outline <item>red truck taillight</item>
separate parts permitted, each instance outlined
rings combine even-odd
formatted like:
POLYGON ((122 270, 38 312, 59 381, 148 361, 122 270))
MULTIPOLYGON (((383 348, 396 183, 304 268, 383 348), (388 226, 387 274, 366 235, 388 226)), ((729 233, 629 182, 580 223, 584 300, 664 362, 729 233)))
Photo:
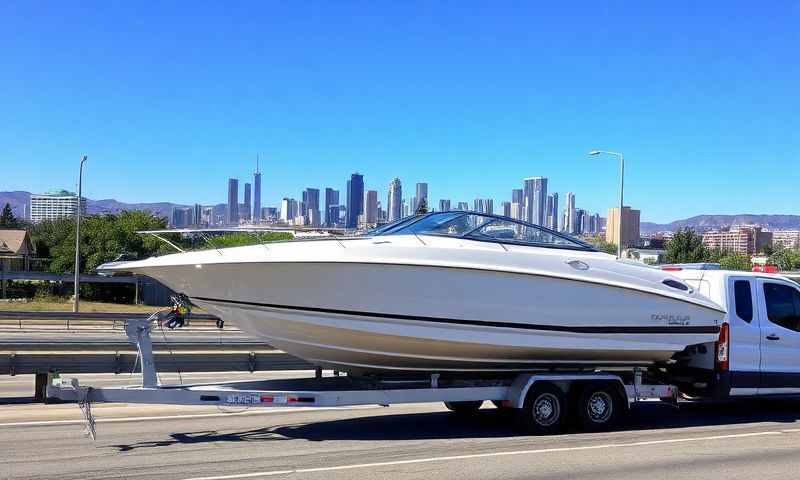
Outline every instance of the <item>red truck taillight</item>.
POLYGON ((722 323, 720 330, 719 338, 716 344, 716 354, 715 361, 717 369, 723 371, 727 371, 729 368, 729 352, 730 342, 729 323, 722 323))

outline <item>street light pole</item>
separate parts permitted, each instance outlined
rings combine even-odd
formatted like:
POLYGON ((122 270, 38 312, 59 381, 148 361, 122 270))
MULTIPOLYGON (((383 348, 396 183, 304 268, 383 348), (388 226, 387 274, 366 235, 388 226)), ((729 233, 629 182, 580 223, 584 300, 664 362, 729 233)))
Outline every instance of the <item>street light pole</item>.
POLYGON ((78 200, 76 216, 76 227, 75 250, 74 279, 74 297, 73 312, 79 312, 79 285, 80 263, 80 228, 82 208, 82 172, 84 164, 88 158, 87 155, 83 155, 80 162, 78 186, 78 200))
POLYGON ((617 258, 622 259, 622 251, 623 247, 622 242, 622 232, 624 200, 624 173, 625 169, 624 164, 624 155, 620 153, 608 151, 593 150, 588 154, 594 156, 602 154, 611 155, 617 157, 620 162, 620 181, 619 204, 619 223, 618 227, 620 232, 617 248, 617 258))

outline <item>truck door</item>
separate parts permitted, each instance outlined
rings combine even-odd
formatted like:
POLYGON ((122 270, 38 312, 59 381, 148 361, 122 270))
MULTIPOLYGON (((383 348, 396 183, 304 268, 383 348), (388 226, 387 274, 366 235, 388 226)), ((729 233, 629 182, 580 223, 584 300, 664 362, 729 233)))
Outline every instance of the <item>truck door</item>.
POLYGON ((800 290, 791 283, 776 279, 758 278, 759 309, 761 324, 761 378, 759 394, 777 394, 800 393, 800 290))
POLYGON ((729 346, 730 395, 757 395, 760 384, 761 358, 761 332, 756 308, 755 277, 729 277, 727 294, 729 308, 728 323, 730 335, 729 346))

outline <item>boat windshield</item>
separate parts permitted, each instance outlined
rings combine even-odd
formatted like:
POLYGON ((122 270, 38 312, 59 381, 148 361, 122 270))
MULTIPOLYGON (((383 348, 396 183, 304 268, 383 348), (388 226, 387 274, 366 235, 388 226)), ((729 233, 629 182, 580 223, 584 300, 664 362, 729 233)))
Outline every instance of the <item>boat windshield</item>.
POLYGON ((591 245, 571 237, 546 228, 506 217, 470 212, 454 211, 456 212, 437 212, 421 216, 409 217, 371 232, 371 235, 396 235, 413 234, 436 235, 471 239, 473 240, 581 250, 596 250, 591 245))

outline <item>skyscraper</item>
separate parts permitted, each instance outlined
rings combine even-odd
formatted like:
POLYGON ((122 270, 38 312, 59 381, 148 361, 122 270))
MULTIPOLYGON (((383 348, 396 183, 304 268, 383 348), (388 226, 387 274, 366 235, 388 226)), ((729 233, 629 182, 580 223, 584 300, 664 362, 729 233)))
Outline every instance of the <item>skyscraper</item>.
POLYGON ((562 231, 572 234, 575 233, 576 220, 575 201, 575 195, 570 192, 566 193, 565 207, 563 217, 563 224, 562 231))
POLYGON ((233 178, 229 178, 228 183, 228 190, 227 215, 227 223, 233 225, 239 223, 238 200, 238 179, 233 178))
POLYGON ((554 193, 547 196, 546 217, 546 226, 553 230, 558 230, 558 219, 559 215, 558 202, 558 193, 554 193))
POLYGON ((315 226, 319 226, 321 217, 319 205, 319 189, 308 187, 303 193, 303 201, 305 210, 302 214, 305 216, 307 225, 315 226))
POLYGON ((503 215, 507 217, 511 217, 511 202, 502 202, 503 214, 503 215))
POLYGON ((418 209, 420 204, 424 199, 426 207, 430 210, 430 204, 428 198, 428 184, 424 182, 420 182, 416 184, 416 195, 414 198, 414 202, 413 206, 415 213, 418 209))
POLYGON ((402 202, 402 185, 399 178, 395 178, 390 181, 388 188, 388 197, 387 201, 388 219, 389 222, 393 222, 403 217, 402 202))
POLYGON ((458 204, 456 210, 463 211, 468 211, 469 209, 469 207, 468 202, 458 202, 458 204))
POLYGON ((329 227, 335 225, 338 221, 338 213, 335 215, 332 215, 332 211, 331 207, 339 205, 339 191, 328 187, 325 190, 325 225, 329 227))
POLYGON ((451 208, 451 201, 448 199, 440 199, 439 204, 439 211, 449 211, 451 208))
POLYGON ((244 185, 244 211, 242 217, 243 219, 248 221, 251 220, 252 205, 251 200, 251 184, 246 182, 244 185))
POLYGON ((524 204, 525 216, 524 220, 537 225, 545 225, 546 221, 547 178, 543 177, 529 177, 524 180, 524 204))
POLYGON ((493 199, 483 198, 476 198, 474 201, 474 206, 473 211, 483 213, 493 214, 493 199))
POLYGON ((512 189, 511 200, 511 217, 519 220, 523 220, 524 216, 524 198, 522 189, 512 189))
POLYGON ((350 179, 347 183, 347 195, 346 218, 345 224, 346 228, 353 229, 357 228, 358 224, 358 216, 362 214, 363 204, 364 188, 363 175, 357 172, 352 174, 350 179))
POLYGON ((378 211, 378 197, 377 191, 373 190, 368 190, 364 196, 364 203, 363 212, 365 223, 369 224, 373 224, 377 223, 378 211))
POLYGON ((259 159, 257 155, 257 164, 256 169, 254 173, 254 180, 253 185, 254 189, 253 194, 253 213, 252 217, 255 223, 259 223, 264 217, 262 213, 261 202, 261 175, 259 165, 259 159))
POLYGON ((285 222, 289 223, 294 220, 297 215, 298 211, 298 205, 296 200, 294 199, 284 197, 282 200, 281 205, 280 219, 285 222))

